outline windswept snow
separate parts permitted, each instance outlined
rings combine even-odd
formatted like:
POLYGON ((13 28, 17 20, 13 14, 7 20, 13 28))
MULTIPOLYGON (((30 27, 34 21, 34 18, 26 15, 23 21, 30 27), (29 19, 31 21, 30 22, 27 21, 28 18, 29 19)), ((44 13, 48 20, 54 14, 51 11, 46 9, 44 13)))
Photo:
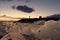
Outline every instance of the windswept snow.
POLYGON ((42 21, 37 21, 33 23, 25 23, 15 22, 17 23, 11 22, 0 22, 0 35, 4 37, 0 38, 2 40, 10 40, 8 39, 12 40, 10 39, 15 40, 60 40, 60 21, 54 21, 52 20, 48 21, 40 20, 42 21), (2 30, 2 31, 1 32, 1 30, 2 30), (4 31, 4 32, 3 33, 3 31, 4 31))

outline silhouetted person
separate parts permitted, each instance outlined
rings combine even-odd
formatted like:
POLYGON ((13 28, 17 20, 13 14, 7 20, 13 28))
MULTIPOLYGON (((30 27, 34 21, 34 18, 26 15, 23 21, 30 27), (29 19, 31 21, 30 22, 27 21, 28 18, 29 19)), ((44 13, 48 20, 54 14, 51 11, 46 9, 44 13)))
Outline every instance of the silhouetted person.
POLYGON ((30 18, 32 16, 29 16, 29 20, 30 18))
POLYGON ((42 18, 40 15, 39 18, 42 18))

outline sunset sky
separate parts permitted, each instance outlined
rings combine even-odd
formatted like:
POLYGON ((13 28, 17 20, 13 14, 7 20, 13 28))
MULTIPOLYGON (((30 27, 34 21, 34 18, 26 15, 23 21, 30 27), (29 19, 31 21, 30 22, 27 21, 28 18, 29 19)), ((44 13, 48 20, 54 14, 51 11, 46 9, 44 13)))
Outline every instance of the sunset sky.
POLYGON ((15 0, 9 2, 6 0, 4 1, 0 0, 0 16, 5 15, 13 17, 27 17, 27 19, 30 15, 32 19, 33 18, 41 16, 44 17, 54 14, 60 14, 60 0, 29 0, 31 1, 26 3, 25 0, 21 1, 15 0), (17 9, 12 9, 12 6, 18 6, 19 5, 27 5, 27 6, 32 8, 36 10, 35 11, 31 13, 26 13, 21 11, 15 10, 17 9))

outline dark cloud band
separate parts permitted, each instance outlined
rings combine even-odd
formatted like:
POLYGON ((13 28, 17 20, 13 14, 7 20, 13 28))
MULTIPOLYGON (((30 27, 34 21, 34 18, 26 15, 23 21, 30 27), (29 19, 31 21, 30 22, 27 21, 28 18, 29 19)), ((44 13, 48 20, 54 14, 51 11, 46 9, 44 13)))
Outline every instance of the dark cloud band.
POLYGON ((12 6, 12 8, 17 10, 20 11, 28 13, 30 13, 36 10, 34 10, 34 9, 29 7, 25 5, 24 6, 20 5, 16 7, 14 6, 12 6))

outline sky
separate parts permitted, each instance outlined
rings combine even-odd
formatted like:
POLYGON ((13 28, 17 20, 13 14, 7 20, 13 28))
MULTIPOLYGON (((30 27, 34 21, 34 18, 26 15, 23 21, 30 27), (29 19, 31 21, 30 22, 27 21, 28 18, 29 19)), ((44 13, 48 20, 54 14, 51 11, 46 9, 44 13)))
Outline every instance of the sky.
POLYGON ((25 0, 21 1, 23 0, 20 1, 16 0, 11 1, 5 0, 4 1, 0 0, 0 16, 5 15, 13 17, 17 17, 28 18, 30 15, 32 19, 33 18, 38 18, 40 16, 44 17, 55 14, 60 14, 60 0, 30 0, 30 2, 26 2, 25 0), (19 5, 27 5, 27 6, 32 8, 36 11, 34 11, 30 13, 23 12, 15 9, 12 9, 12 6, 18 6, 19 5))

